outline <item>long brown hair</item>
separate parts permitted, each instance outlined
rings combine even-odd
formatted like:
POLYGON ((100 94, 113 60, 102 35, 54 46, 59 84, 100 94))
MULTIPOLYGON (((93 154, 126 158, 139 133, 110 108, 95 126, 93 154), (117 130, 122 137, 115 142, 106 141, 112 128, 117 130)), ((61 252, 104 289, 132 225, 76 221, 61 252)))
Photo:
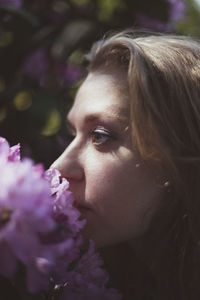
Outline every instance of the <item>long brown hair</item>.
POLYGON ((152 269, 156 278, 157 294, 159 300, 200 299, 200 159, 200 43, 188 37, 157 34, 140 34, 133 32, 124 32, 105 39, 95 44, 89 55, 89 72, 109 71, 116 67, 123 70, 127 80, 129 91, 133 139, 142 159, 148 163, 156 163, 161 165, 170 183, 170 189, 165 198, 165 206, 152 224, 151 229, 155 233, 151 236, 155 243, 154 254, 152 258, 152 269), (170 285, 165 281, 175 281, 170 285), (158 243, 160 248, 156 248, 158 243))

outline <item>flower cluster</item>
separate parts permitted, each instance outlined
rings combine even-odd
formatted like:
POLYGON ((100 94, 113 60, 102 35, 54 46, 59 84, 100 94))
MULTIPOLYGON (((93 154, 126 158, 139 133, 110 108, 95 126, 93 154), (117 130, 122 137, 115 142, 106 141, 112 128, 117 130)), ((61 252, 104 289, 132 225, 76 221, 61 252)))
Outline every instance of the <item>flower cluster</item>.
POLYGON ((108 275, 101 267, 102 261, 97 253, 95 253, 94 244, 90 241, 90 246, 87 252, 81 255, 82 237, 81 239, 80 231, 85 224, 85 220, 79 220, 80 214, 73 204, 74 200, 72 194, 68 189, 69 184, 66 179, 61 179, 58 171, 54 169, 45 171, 41 165, 34 165, 30 159, 20 160, 20 146, 17 145, 11 148, 5 139, 0 137, 0 266, 1 264, 0 274, 5 278, 11 279, 19 277, 26 281, 26 288, 29 293, 38 293, 49 290, 53 282, 56 288, 61 285, 63 292, 59 299, 93 299, 93 297, 101 299, 121 299, 120 295, 113 289, 106 289, 106 285, 108 281, 108 275))

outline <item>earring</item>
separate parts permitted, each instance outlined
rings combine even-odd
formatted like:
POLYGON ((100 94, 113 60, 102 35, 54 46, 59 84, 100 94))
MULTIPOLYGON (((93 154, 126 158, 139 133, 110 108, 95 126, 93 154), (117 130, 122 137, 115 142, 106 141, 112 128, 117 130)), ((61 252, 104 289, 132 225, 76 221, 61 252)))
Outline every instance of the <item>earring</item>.
POLYGON ((167 192, 170 192, 171 188, 171 185, 169 180, 168 180, 166 181, 165 181, 163 185, 164 185, 164 189, 165 188, 167 192))

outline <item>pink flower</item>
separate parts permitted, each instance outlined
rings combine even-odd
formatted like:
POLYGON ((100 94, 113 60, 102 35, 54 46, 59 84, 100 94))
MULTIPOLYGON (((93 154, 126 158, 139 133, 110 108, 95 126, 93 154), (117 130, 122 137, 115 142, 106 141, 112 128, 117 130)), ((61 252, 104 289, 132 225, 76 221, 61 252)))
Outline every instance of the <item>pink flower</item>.
MULTIPOLYGON (((1 190, 0 197, 0 264, 1 266, 0 273, 4 276, 11 278, 17 273, 20 268, 20 263, 26 267, 27 281, 27 289, 31 292, 38 292, 41 290, 48 289, 51 277, 61 282, 61 278, 67 271, 67 267, 73 260, 78 258, 81 244, 81 239, 78 233, 85 223, 78 220, 80 213, 73 206, 73 198, 71 193, 67 189, 69 185, 66 179, 57 186, 56 194, 52 196, 51 187, 50 182, 46 179, 44 170, 41 165, 34 165, 30 159, 19 160, 20 155, 19 150, 19 145, 10 148, 8 142, 4 139, 0 137, 0 186, 1 190)), ((51 177, 52 182, 56 182, 53 175, 51 177)), ((57 172, 52 172, 56 178, 57 172)))
POLYGON ((101 300, 118 300, 122 299, 122 295, 118 293, 115 289, 110 288, 110 289, 106 288, 107 283, 109 278, 107 272, 102 268, 103 262, 99 255, 95 250, 93 241, 90 241, 89 249, 86 253, 82 255, 74 269, 70 272, 66 278, 66 283, 62 297, 60 300, 70 299, 79 300, 88 300, 92 299, 101 300))
POLYGON ((31 293, 38 293, 41 291, 47 291, 50 287, 50 280, 53 280, 55 286, 64 286, 64 295, 65 299, 110 299, 117 300, 122 298, 115 289, 107 289, 108 275, 102 268, 103 261, 95 251, 94 244, 91 240, 89 250, 81 256, 82 238, 79 231, 85 226, 85 220, 79 220, 80 213, 74 206, 74 199, 72 193, 68 190, 69 184, 66 179, 61 178, 59 171, 52 169, 45 172, 42 165, 34 165, 30 159, 20 160, 20 148, 19 144, 11 148, 5 139, 0 137, 0 255, 0 274, 5 277, 11 279, 15 278, 20 275, 20 271, 22 266, 25 271, 26 287, 27 291, 31 293))

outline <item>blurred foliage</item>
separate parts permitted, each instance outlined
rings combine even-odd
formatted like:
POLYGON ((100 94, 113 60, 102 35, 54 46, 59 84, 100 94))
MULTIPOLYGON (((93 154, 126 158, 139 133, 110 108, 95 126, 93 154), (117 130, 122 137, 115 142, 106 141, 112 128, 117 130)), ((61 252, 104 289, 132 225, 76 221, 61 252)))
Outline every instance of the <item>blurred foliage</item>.
POLYGON ((46 167, 61 153, 68 143, 68 138, 65 125, 65 116, 72 102, 76 90, 85 74, 87 63, 83 55, 88 52, 93 42, 101 38, 108 31, 116 31, 130 27, 162 31, 178 32, 200 36, 199 15, 199 9, 194 1, 174 0, 49 0, 0 0, 0 128, 0 135, 6 137, 11 144, 21 142, 23 155, 32 157, 35 161, 44 163, 46 167))
POLYGON ((186 0, 187 8, 187 13, 185 16, 184 20, 179 24, 178 23, 178 28, 177 28, 180 33, 191 36, 198 39, 199 37, 200 39, 200 1, 198 0, 186 0))

